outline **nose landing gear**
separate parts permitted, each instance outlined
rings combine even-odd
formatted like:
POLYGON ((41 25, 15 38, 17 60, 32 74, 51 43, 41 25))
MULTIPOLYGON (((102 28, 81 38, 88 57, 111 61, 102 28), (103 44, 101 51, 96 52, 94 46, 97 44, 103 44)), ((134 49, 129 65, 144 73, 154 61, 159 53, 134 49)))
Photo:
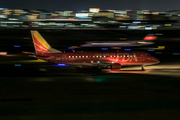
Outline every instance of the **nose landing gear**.
POLYGON ((144 67, 146 66, 142 65, 141 70, 142 71, 146 71, 144 67))

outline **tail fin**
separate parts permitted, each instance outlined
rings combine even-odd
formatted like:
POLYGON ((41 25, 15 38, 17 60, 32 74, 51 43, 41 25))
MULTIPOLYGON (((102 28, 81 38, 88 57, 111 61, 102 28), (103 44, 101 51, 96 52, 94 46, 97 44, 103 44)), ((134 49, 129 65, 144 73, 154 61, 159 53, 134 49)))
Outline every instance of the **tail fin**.
POLYGON ((31 33, 33 40, 34 45, 36 52, 36 54, 40 54, 38 55, 45 53, 59 53, 60 52, 61 54, 61 51, 59 51, 51 47, 46 41, 39 33, 38 31, 31 31, 31 33))

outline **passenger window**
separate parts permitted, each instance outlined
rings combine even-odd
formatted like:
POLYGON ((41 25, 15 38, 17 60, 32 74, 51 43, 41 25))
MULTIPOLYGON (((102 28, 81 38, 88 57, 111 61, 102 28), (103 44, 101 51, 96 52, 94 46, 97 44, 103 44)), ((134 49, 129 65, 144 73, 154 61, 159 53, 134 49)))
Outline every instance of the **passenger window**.
POLYGON ((96 56, 97 58, 99 57, 97 56, 96 56))
POLYGON ((68 57, 71 58, 71 56, 68 57))
POLYGON ((81 58, 81 56, 78 57, 81 58))
POLYGON ((83 56, 82 56, 83 58, 85 57, 83 56))
POLYGON ((85 57, 88 58, 88 56, 85 57))
POLYGON ((74 56, 71 57, 74 58, 74 56))
POLYGON ((78 58, 78 56, 75 57, 78 58))

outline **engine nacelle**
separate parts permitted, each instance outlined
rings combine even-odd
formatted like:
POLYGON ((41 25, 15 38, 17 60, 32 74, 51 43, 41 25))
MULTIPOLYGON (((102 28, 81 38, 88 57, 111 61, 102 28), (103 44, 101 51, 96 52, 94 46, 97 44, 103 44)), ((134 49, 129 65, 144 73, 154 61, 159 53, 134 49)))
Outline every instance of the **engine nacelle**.
POLYGON ((111 65, 111 69, 114 71, 119 71, 121 68, 121 64, 116 63, 111 65))

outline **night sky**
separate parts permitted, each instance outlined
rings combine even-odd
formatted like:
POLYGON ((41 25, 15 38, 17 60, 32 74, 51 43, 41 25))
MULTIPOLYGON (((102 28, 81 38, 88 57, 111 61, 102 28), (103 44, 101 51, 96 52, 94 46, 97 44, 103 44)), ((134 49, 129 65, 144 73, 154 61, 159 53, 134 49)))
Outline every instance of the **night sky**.
POLYGON ((50 11, 59 10, 70 10, 77 11, 85 9, 97 7, 103 9, 101 10, 110 9, 122 10, 133 9, 131 10, 140 9, 144 9, 154 11, 162 11, 175 10, 179 10, 180 8, 180 0, 1 0, 0 2, 0 6, 1 8, 20 9, 42 9, 50 11))

